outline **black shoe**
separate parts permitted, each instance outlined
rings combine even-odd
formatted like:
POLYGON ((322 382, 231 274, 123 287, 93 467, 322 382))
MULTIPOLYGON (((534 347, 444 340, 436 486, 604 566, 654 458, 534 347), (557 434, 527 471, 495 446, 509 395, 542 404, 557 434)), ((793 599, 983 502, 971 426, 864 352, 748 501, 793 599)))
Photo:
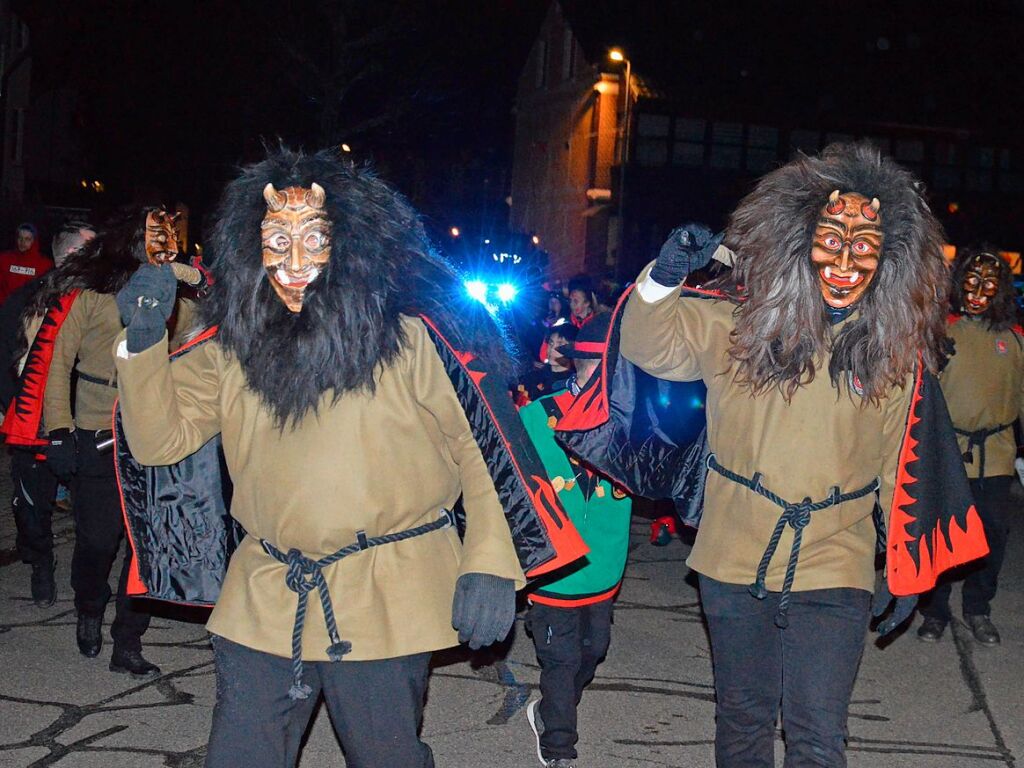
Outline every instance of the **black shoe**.
POLYGON ((947 625, 947 620, 935 617, 925 617, 923 622, 917 631, 917 635, 920 640, 926 642, 935 642, 939 641, 943 634, 947 625))
POLYGON ((94 616, 79 612, 76 632, 77 642, 80 653, 88 658, 93 658, 98 655, 102 645, 102 615, 94 616))
POLYGON ((48 557, 32 564, 31 585, 31 594, 36 606, 42 608, 51 607, 56 601, 56 587, 54 575, 56 563, 52 554, 48 557))
POLYGON ((971 630, 976 641, 981 644, 987 646, 992 646, 999 645, 1001 641, 998 631, 987 615, 965 615, 964 617, 967 624, 971 630))
POLYGON ((145 679, 159 675, 161 671, 159 667, 146 660, 138 650, 132 650, 126 651, 114 648, 109 666, 110 671, 118 673, 127 673, 137 679, 145 679))

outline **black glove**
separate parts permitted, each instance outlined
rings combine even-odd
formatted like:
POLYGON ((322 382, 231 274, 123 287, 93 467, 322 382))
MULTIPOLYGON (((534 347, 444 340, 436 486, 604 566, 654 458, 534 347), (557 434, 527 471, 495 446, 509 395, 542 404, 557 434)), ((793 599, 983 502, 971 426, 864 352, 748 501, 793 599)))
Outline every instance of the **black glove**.
POLYGON ((515 618, 515 585, 512 580, 489 574, 469 573, 461 575, 456 583, 452 613, 452 626, 457 630, 460 642, 468 642, 470 648, 475 650, 503 639, 508 635, 515 618))
POLYGON ((879 637, 885 637, 903 624, 913 613, 917 603, 917 595, 898 597, 893 596, 888 587, 887 580, 883 579, 873 597, 871 606, 872 614, 876 619, 882 617, 891 606, 892 610, 890 615, 879 623, 876 628, 879 637))
POLYGON ((53 474, 61 481, 66 482, 77 470, 76 434, 67 428, 53 430, 49 434, 49 444, 45 448, 46 462, 53 474))
POLYGON ((177 287, 177 282, 169 264, 160 265, 144 264, 136 270, 125 286, 117 294, 116 301, 122 322, 127 327, 127 347, 129 352, 140 352, 160 341, 166 329, 166 324, 173 310, 177 287))
POLYGON ((708 265, 715 251, 723 240, 724 233, 714 234, 704 224, 688 223, 674 229, 670 234, 661 248, 655 264, 650 273, 651 279, 666 287, 674 287, 680 284, 687 275, 708 265))

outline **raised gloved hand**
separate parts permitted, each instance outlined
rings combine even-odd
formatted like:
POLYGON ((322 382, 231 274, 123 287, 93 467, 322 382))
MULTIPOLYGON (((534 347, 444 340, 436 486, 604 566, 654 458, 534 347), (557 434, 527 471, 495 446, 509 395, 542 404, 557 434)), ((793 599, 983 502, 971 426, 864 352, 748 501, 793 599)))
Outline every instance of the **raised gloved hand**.
POLYGON ((49 433, 49 443, 45 448, 46 462, 53 474, 62 482, 66 482, 77 470, 76 434, 67 428, 55 429, 49 433))
POLYGON ((489 574, 477 573, 469 573, 461 575, 456 583, 452 613, 452 626, 457 630, 460 642, 468 642, 470 648, 475 650, 505 638, 510 630, 515 617, 515 585, 512 580, 489 574))
POLYGON ((706 266, 710 262, 715 251, 722 242, 725 233, 714 234, 705 225, 694 223, 687 223, 673 230, 662 246, 655 264, 650 273, 651 279, 666 287, 674 287, 680 284, 687 275, 706 266))
POLYGON ((156 265, 145 264, 138 268, 116 297, 116 302, 123 323, 127 329, 127 347, 129 352, 140 352, 160 341, 165 331, 167 322, 173 310, 177 287, 175 276, 169 264, 156 265))

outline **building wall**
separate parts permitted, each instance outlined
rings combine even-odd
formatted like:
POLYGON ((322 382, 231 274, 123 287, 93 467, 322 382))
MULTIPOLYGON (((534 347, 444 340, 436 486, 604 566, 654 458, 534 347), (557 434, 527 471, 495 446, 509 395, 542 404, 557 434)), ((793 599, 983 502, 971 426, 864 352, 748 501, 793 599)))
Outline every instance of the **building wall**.
POLYGON ((565 20, 557 3, 552 4, 520 77, 517 94, 510 219, 511 229, 540 237, 540 246, 550 254, 549 278, 562 279, 604 264, 607 246, 607 206, 611 203, 605 195, 592 192, 588 200, 588 190, 611 190, 616 133, 618 85, 614 78, 602 77, 598 67, 584 60, 583 51, 565 20), (605 226, 605 232, 594 232, 594 227, 605 226))

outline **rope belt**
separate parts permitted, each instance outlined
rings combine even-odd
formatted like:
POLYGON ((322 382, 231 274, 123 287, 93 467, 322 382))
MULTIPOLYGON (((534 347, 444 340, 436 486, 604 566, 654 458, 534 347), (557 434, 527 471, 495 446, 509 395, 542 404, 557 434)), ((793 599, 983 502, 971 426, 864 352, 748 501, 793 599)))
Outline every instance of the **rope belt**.
POLYGON ((991 428, 969 431, 954 427, 954 431, 958 434, 968 438, 968 445, 966 450, 963 454, 964 463, 973 463, 974 457, 973 450, 976 445, 979 450, 979 480, 983 480, 985 476, 986 441, 990 437, 1012 427, 1014 421, 991 428))
POLYGON ((778 610, 774 622, 779 627, 785 629, 788 625, 788 607, 802 540, 802 531, 808 524, 813 512, 861 498, 877 490, 880 484, 877 478, 863 488, 847 493, 841 493, 838 486, 833 486, 827 498, 813 503, 809 496, 799 503, 789 502, 761 485, 762 474, 758 471, 751 479, 738 474, 720 465, 713 454, 709 454, 707 461, 708 467, 728 479, 747 488, 770 501, 783 509, 758 566, 755 582, 747 588, 756 599, 764 599, 768 593, 765 583, 768 566, 777 549, 782 534, 787 524, 794 529, 794 537, 784 579, 778 610))
POLYGON ((294 682, 289 691, 290 698, 294 700, 308 698, 312 689, 302 682, 303 663, 301 655, 303 630, 307 608, 307 596, 315 587, 318 591, 331 644, 327 649, 327 655, 332 662, 336 662, 352 650, 351 643, 340 638, 328 587, 322 569, 339 561, 350 555, 381 545, 402 541, 456 525, 454 512, 442 509, 438 520, 403 531, 376 537, 367 537, 364 531, 357 531, 357 541, 340 549, 331 555, 315 560, 305 557, 299 550, 292 548, 285 554, 265 539, 260 539, 263 549, 279 562, 287 566, 285 580, 289 589, 297 593, 298 600, 292 637, 292 661, 294 682))

